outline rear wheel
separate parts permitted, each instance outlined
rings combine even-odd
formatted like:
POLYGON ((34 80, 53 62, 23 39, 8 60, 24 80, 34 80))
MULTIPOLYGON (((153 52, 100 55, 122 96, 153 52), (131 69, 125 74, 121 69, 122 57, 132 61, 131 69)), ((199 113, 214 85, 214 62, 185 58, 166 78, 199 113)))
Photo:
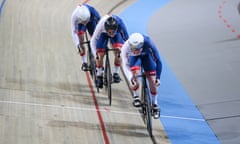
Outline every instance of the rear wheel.
POLYGON ((90 74, 93 80, 94 75, 93 64, 93 62, 94 58, 92 54, 91 55, 91 50, 89 46, 88 49, 88 56, 87 54, 88 62, 88 67, 90 74))

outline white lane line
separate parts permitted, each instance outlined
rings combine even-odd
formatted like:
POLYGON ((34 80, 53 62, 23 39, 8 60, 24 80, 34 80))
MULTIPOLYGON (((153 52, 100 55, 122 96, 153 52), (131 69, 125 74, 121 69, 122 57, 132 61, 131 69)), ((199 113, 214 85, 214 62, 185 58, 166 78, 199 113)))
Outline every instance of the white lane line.
MULTIPOLYGON (((24 102, 10 101, 0 101, 0 103, 15 104, 22 105, 35 106, 46 107, 53 108, 68 109, 76 110, 89 111, 97 111, 97 110, 93 108, 89 108, 75 107, 70 106, 58 105, 41 104, 39 103, 28 103, 24 102)), ((105 112, 109 112, 121 114, 137 115, 139 115, 139 113, 135 112, 136 113, 132 112, 128 112, 116 111, 112 111, 108 108, 103 108, 98 111, 105 112)))
MULTIPOLYGON (((69 106, 59 105, 40 104, 41 103, 28 103, 24 102, 10 101, 0 101, 0 103, 14 104, 23 105, 35 106, 46 107, 53 108, 70 109, 74 110, 91 111, 96 111, 96 109, 92 108, 73 107, 69 106)), ((161 118, 179 119, 183 120, 198 121, 202 121, 206 122, 204 121, 206 120, 202 119, 193 118, 183 117, 169 116, 165 115, 161 115, 161 118)), ((103 109, 99 109, 99 111, 104 112, 109 112, 119 114, 138 115, 140 114, 137 112, 129 112, 117 111, 113 111, 108 108, 101 108, 103 109)))
POLYGON ((193 118, 183 117, 169 116, 165 115, 161 115, 161 118, 165 118, 178 119, 186 120, 195 121, 204 121, 205 123, 205 120, 203 119, 193 118))

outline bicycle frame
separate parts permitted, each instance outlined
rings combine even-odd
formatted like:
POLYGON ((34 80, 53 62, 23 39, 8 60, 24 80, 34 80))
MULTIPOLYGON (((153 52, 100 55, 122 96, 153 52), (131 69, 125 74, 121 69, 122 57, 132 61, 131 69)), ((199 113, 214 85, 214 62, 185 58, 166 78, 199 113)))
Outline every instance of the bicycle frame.
POLYGON ((106 52, 105 57, 106 55, 105 62, 104 75, 104 79, 106 79, 106 81, 104 85, 105 85, 105 89, 107 92, 108 93, 109 105, 111 105, 112 99, 112 88, 111 90, 112 79, 111 66, 109 58, 109 51, 117 51, 117 49, 111 49, 108 47, 106 48, 106 52))
MULTIPOLYGON (((96 77, 96 68, 95 59, 92 53, 90 44, 90 40, 88 39, 88 35, 86 31, 85 36, 85 42, 84 40, 83 44, 87 44, 87 53, 88 67, 88 71, 90 71, 90 76, 91 74, 92 79, 94 82, 95 85, 96 77)), ((99 88, 97 86, 97 92, 99 92, 99 88)))

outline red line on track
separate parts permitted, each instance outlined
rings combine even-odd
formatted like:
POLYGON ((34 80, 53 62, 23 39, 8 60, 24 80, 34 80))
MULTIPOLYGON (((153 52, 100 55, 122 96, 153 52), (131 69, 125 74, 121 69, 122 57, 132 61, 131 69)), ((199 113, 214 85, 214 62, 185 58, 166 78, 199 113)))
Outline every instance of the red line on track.
POLYGON ((90 76, 88 72, 85 73, 86 75, 89 87, 91 91, 95 106, 96 111, 98 116, 98 118, 102 131, 103 136, 105 143, 105 144, 109 144, 109 140, 105 127, 103 119, 101 113, 99 109, 99 105, 98 105, 96 97, 93 86, 91 82, 91 80, 90 76))
MULTIPOLYGON (((226 26, 226 27, 230 29, 232 33, 236 33, 236 30, 233 28, 232 27, 228 22, 227 19, 224 18, 222 14, 224 6, 227 2, 226 0, 222 0, 222 1, 218 8, 218 15, 219 19, 223 19, 223 21, 226 26)), ((240 34, 239 35, 238 33, 237 38, 240 39, 240 34)))

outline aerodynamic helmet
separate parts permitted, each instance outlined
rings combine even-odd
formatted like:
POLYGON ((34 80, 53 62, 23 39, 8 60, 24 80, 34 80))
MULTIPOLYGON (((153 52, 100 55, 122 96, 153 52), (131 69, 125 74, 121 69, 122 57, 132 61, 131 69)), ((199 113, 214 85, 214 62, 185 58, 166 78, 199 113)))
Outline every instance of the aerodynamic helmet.
POLYGON ((111 16, 105 21, 104 26, 106 31, 111 30, 116 31, 118 28, 118 24, 116 20, 111 16))
POLYGON ((88 8, 86 6, 82 5, 78 8, 77 13, 77 17, 82 21, 88 21, 90 18, 90 12, 88 8))
POLYGON ((130 44, 130 49, 133 50, 137 50, 141 49, 144 43, 144 38, 142 34, 138 33, 134 33, 132 34, 131 34, 128 40, 129 46, 130 44))

